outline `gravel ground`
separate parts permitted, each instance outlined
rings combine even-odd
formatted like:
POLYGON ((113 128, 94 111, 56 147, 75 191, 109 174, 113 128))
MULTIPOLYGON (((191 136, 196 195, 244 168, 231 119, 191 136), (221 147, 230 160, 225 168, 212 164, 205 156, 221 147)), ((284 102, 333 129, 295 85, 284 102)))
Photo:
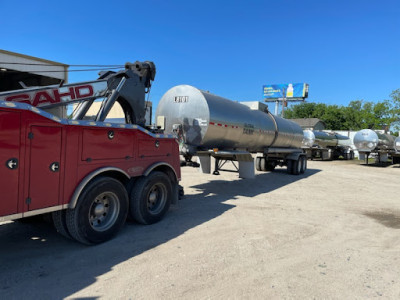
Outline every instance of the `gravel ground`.
POLYGON ((222 299, 356 299, 375 298, 400 299, 400 169, 398 165, 383 167, 361 165, 357 162, 339 161, 330 162, 309 161, 306 174, 298 176, 288 175, 282 167, 271 173, 257 172, 256 179, 239 179, 237 173, 221 172, 220 176, 201 174, 194 168, 182 168, 182 175, 186 197, 172 208, 162 221, 154 225, 146 226, 128 223, 116 238, 98 246, 88 247, 63 238, 48 223, 38 222, 31 223, 9 222, 0 225, 0 299, 93 299, 97 298, 112 299, 222 299))

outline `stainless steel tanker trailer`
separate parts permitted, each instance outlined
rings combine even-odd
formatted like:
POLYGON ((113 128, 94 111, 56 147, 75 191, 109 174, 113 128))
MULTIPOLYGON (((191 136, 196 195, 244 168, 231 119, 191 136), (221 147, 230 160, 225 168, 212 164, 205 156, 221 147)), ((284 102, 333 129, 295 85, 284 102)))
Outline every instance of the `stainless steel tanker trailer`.
POLYGON ((349 137, 333 132, 314 131, 308 130, 304 130, 304 136, 302 144, 302 148, 310 159, 320 158, 323 160, 329 160, 338 159, 340 156, 347 160, 351 160, 354 159, 354 152, 350 146, 350 141, 349 137))
POLYGON ((400 137, 398 137, 395 139, 394 146, 395 151, 396 152, 392 153, 392 159, 394 164, 400 164, 400 137))
POLYGON ((177 135, 180 146, 180 151, 186 162, 191 163, 193 156, 197 156, 200 162, 201 170, 205 173, 211 173, 211 157, 215 157, 215 165, 214 174, 218 174, 222 167, 227 161, 238 162, 239 166, 235 165, 240 177, 245 178, 254 177, 254 161, 251 153, 258 153, 256 160, 256 169, 260 171, 273 171, 276 166, 287 166, 288 174, 303 174, 307 167, 306 157, 301 148, 303 132, 299 125, 291 121, 272 115, 264 103, 256 102, 235 102, 188 85, 180 85, 172 88, 165 93, 159 102, 156 113, 157 125, 164 129, 164 132, 177 135))
POLYGON ((386 162, 390 156, 396 155, 395 141, 395 137, 389 134, 383 133, 369 129, 363 129, 356 133, 353 139, 354 144, 359 153, 359 159, 361 160, 365 159, 368 164, 368 157, 372 154, 374 154, 378 162, 386 162))

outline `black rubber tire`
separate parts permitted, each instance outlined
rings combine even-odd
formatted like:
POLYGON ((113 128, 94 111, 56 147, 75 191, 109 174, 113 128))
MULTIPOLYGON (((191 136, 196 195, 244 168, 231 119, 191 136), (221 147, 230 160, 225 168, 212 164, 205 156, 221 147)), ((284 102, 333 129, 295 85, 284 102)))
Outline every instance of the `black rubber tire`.
POLYGON ((72 237, 69 233, 67 226, 66 219, 66 210, 60 210, 52 213, 52 218, 54 226, 57 232, 65 237, 69 239, 72 239, 72 237))
POLYGON ((147 176, 139 178, 133 188, 130 195, 130 215, 136 222, 147 225, 155 223, 161 220, 169 209, 171 203, 172 193, 172 188, 170 178, 164 172, 154 171, 147 176), (149 199, 154 197, 156 199, 149 199))
POLYGON ((89 183, 82 192, 74 209, 67 209, 66 216, 67 227, 70 234, 73 238, 80 242, 88 245, 101 243, 111 239, 118 232, 125 222, 128 211, 128 197, 126 189, 122 183, 114 178, 106 177, 98 177, 89 183))
POLYGON ((255 163, 256 169, 257 171, 261 171, 261 158, 263 157, 256 157, 256 165, 255 163))
POLYGON ((306 156, 302 156, 300 157, 301 161, 301 167, 300 174, 306 173, 305 172, 307 169, 307 160, 306 156))
POLYGON ((267 170, 267 169, 266 165, 267 161, 265 157, 261 157, 260 160, 260 167, 261 171, 266 172, 267 170))
POLYGON ((294 175, 299 175, 301 171, 301 158, 300 156, 297 160, 293 160, 293 164, 292 173, 294 175))

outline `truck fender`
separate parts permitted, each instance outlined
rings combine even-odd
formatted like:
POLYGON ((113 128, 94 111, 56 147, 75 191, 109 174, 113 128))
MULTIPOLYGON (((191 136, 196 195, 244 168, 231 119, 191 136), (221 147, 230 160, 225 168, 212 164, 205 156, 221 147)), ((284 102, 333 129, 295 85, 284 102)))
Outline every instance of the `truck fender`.
POLYGON ((178 185, 179 179, 174 168, 169 164, 165 162, 159 162, 152 165, 148 168, 146 170, 143 174, 143 176, 148 176, 153 170, 160 169, 165 172, 165 170, 171 171, 174 175, 174 181, 176 182, 171 182, 173 187, 173 197, 171 201, 172 204, 177 204, 178 201, 181 194, 183 194, 183 188, 181 192, 182 187, 178 185))
POLYGON ((80 183, 75 190, 73 195, 68 205, 69 210, 70 209, 74 209, 77 203, 79 197, 81 193, 87 184, 94 178, 99 175, 103 173, 112 171, 113 172, 117 172, 123 175, 128 179, 130 179, 130 176, 124 171, 118 168, 112 167, 104 167, 99 169, 98 169, 87 175, 80 183))
POLYGON ((146 169, 146 170, 143 174, 143 176, 147 176, 154 170, 162 166, 166 167, 168 169, 172 170, 175 177, 176 182, 178 182, 178 178, 175 170, 170 164, 163 162, 157 162, 159 163, 155 163, 146 169))

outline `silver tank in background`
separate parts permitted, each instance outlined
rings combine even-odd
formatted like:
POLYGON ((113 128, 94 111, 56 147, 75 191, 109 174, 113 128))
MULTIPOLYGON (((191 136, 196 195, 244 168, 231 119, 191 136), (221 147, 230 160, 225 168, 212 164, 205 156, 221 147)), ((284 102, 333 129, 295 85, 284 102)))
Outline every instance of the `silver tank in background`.
POLYGON ((333 132, 314 131, 308 130, 304 130, 304 136, 302 146, 303 149, 307 155, 307 157, 312 159, 316 158, 320 158, 323 160, 328 160, 337 159, 341 157, 345 159, 354 159, 354 152, 351 148, 351 143, 349 137, 341 135, 337 133, 333 132))
POLYGON ((325 148, 330 147, 350 146, 350 141, 349 137, 345 136, 335 133, 330 133, 319 131, 314 131, 315 138, 315 142, 318 146, 323 147, 325 148))
POLYGON ((187 152, 193 154, 198 150, 204 149, 243 150, 251 152, 263 152, 267 147, 286 148, 300 148, 303 140, 303 131, 299 125, 291 121, 273 115, 266 110, 266 105, 259 102, 248 102, 238 103, 198 89, 188 85, 180 85, 172 88, 165 93, 158 104, 156 115, 157 123, 163 120, 166 133, 173 133, 181 125, 187 152))
POLYGON ((400 137, 398 137, 395 139, 394 146, 395 150, 398 152, 400 152, 400 137))
POLYGON ((309 148, 313 147, 313 146, 315 142, 315 136, 312 130, 306 129, 307 130, 303 130, 303 137, 302 144, 302 148, 309 148))
POLYGON ((381 150, 389 151, 394 149, 395 141, 395 137, 391 135, 387 134, 382 134, 378 132, 374 131, 370 129, 365 129, 358 131, 354 137, 353 141, 355 146, 359 152, 369 152, 381 150))

